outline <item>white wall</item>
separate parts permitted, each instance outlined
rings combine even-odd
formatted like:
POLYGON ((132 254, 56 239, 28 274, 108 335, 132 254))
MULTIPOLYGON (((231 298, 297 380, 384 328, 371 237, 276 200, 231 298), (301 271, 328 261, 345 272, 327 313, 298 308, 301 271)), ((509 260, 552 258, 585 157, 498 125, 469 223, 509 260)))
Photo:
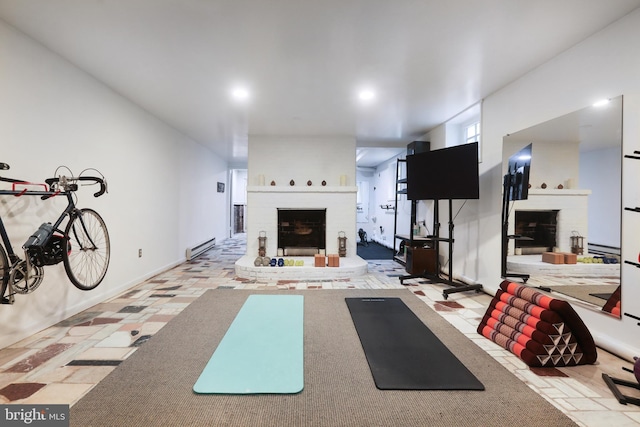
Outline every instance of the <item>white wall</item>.
MULTIPOLYGON (((97 199, 91 196, 92 190, 82 188, 78 193, 79 206, 95 208, 103 217, 109 230, 111 242, 111 262, 105 281, 93 291, 83 292, 75 289, 65 276, 62 264, 45 268, 45 281, 33 294, 16 296, 16 304, 1 306, 0 318, 3 328, 0 338, 1 348, 109 298, 153 275, 183 261, 187 247, 211 237, 225 238, 228 222, 228 193, 215 193, 216 181, 226 182, 226 163, 206 149, 169 127, 66 61, 0 21, 0 62, 2 66, 0 82, 0 161, 11 164, 11 170, 2 172, 3 176, 39 182, 52 175, 59 165, 67 165, 76 175, 86 168, 96 168, 104 174, 109 186, 109 193, 97 199), (138 259, 138 248, 143 250, 143 257, 138 259)), ((64 206, 63 199, 43 201, 36 197, 0 196, 0 212, 15 250, 19 250, 26 239, 41 223, 54 220, 64 206)))
MULTIPOLYGON (((640 74, 640 9, 629 15, 485 99, 483 105, 483 161, 480 165, 480 201, 474 205, 468 218, 456 220, 456 252, 469 248, 464 265, 454 264, 461 273, 478 280, 488 292, 495 292, 500 282, 500 227, 502 164, 502 138, 506 135, 587 106, 600 99, 624 95, 624 110, 623 149, 626 154, 640 149, 640 74), (460 221, 467 222, 462 228, 460 221)), ((637 321, 625 315, 619 320, 595 311, 576 306, 576 310, 583 319, 599 344, 627 358, 640 354, 637 321)), ((640 317, 640 269, 624 263, 622 269, 622 311, 640 317)), ((640 248, 637 237, 640 232, 640 215, 623 210, 623 259, 637 259, 640 248)), ((623 205, 636 206, 639 200, 637 185, 640 180, 640 162, 628 160, 623 165, 623 205)))
POLYGON ((321 137, 303 136, 299 137, 287 136, 268 137, 264 136, 249 136, 248 168, 248 186, 259 185, 259 175, 264 176, 266 186, 273 180, 277 186, 290 186, 290 181, 294 180, 296 186, 307 186, 307 181, 311 181, 314 186, 320 186, 322 181, 326 181, 328 187, 341 185, 341 176, 346 174, 346 186, 356 186, 355 153, 355 139, 351 137, 321 137))
MULTIPOLYGON (((557 141, 534 142, 532 149, 532 154, 530 176, 529 180, 531 187, 535 189, 541 188, 544 183, 548 189, 556 188, 560 185, 567 189, 568 180, 572 179, 577 183, 579 176, 581 167, 580 163, 579 142, 557 141)), ((503 148, 503 174, 507 173, 508 158, 533 141, 509 141, 504 143, 503 148)), ((580 184, 579 188, 586 189, 590 189, 580 184)))
MULTIPOLYGON (((186 248, 194 246, 215 237, 218 244, 230 236, 230 203, 231 195, 227 163, 221 159, 210 150, 176 133, 170 129, 166 129, 174 136, 169 136, 171 143, 179 153, 179 165, 174 165, 170 168, 176 168, 172 175, 178 180, 179 203, 174 206, 171 198, 161 197, 149 204, 149 210, 159 206, 163 209, 175 209, 178 215, 180 225, 175 255, 181 260, 185 255, 186 248), (225 183, 225 189, 223 193, 217 193, 217 182, 225 183)), ((153 224, 149 230, 150 235, 158 233, 156 226, 169 227, 171 223, 165 224, 153 224)), ((161 187, 155 186, 154 192, 163 193, 161 187)), ((155 170, 153 174, 162 175, 162 170, 155 170)), ((166 247, 170 242, 165 242, 166 247)))
POLYGON ((619 189, 621 181, 621 161, 622 151, 620 147, 592 150, 581 154, 580 159, 581 168, 579 178, 580 187, 589 189, 593 192, 589 198, 588 224, 589 230, 588 242, 590 243, 615 247, 620 247, 621 225, 621 216, 619 207, 621 203, 621 193, 611 189, 619 189))

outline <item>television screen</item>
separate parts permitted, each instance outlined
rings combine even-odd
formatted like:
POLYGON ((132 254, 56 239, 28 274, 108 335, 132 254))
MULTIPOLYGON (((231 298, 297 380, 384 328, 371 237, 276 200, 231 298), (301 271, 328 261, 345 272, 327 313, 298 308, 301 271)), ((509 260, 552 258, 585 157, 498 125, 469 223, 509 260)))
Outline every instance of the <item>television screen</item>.
POLYGON ((407 156, 407 199, 412 200, 479 199, 479 191, 478 142, 470 143, 407 156))
POLYGON ((521 200, 526 200, 528 196, 529 181, 531 157, 532 153, 532 144, 529 144, 509 158, 507 174, 505 178, 509 184, 508 191, 509 199, 510 201, 521 200))

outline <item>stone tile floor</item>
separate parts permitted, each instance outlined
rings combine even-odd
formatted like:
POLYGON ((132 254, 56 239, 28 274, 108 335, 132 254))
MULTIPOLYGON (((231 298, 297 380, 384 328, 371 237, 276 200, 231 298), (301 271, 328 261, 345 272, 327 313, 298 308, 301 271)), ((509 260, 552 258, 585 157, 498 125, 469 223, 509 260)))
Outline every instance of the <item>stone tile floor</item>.
MULTIPOLYGON (((234 272, 234 262, 245 253, 245 236, 239 235, 222 243, 194 261, 180 265, 140 284, 128 292, 70 318, 0 351, 0 403, 53 404, 74 404, 173 318, 208 289, 217 288, 250 289, 406 289, 416 295, 475 343, 479 350, 488 353, 514 374, 514 380, 521 380, 580 425, 585 427, 616 426, 640 426, 640 406, 619 404, 601 378, 602 372, 635 382, 633 375, 621 369, 631 364, 599 348, 598 364, 566 368, 529 368, 518 358, 477 333, 476 328, 491 299, 488 294, 472 292, 450 294, 448 301, 442 298, 443 285, 430 283, 418 279, 404 282, 407 286, 401 286, 397 277, 404 274, 404 268, 391 260, 368 261, 369 273, 352 279, 325 281, 294 281, 259 282, 236 278, 234 272)), ((630 395, 640 398, 640 393, 623 388, 630 395)))

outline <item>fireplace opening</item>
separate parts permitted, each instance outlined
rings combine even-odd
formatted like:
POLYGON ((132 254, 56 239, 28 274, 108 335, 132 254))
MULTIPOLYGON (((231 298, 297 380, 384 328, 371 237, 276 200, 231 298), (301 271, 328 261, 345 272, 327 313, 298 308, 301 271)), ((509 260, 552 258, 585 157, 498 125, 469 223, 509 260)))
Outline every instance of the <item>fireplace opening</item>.
POLYGON ((520 252, 524 255, 529 254, 538 254, 553 251, 553 248, 557 246, 557 242, 556 238, 558 215, 559 210, 520 210, 515 212, 515 235, 520 237, 515 239, 515 248, 521 248, 516 253, 520 252))
POLYGON ((326 250, 326 209, 278 209, 278 247, 282 252, 284 256, 308 256, 316 254, 326 250))

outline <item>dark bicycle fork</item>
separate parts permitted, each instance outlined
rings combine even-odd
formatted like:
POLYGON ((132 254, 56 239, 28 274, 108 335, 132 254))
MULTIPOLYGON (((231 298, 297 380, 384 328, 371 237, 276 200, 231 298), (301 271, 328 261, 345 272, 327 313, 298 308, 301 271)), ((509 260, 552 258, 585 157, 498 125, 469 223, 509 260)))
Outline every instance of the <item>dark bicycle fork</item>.
MULTIPOLYGON (((92 241, 91 235, 87 229, 80 209, 75 209, 73 213, 70 216, 70 221, 72 221, 74 216, 78 218, 82 227, 84 233, 91 245, 91 250, 97 249, 97 246, 93 240, 92 241)), ((75 238, 80 250, 85 250, 88 248, 83 246, 83 240, 80 239, 77 233, 75 222, 71 228, 75 238)))

